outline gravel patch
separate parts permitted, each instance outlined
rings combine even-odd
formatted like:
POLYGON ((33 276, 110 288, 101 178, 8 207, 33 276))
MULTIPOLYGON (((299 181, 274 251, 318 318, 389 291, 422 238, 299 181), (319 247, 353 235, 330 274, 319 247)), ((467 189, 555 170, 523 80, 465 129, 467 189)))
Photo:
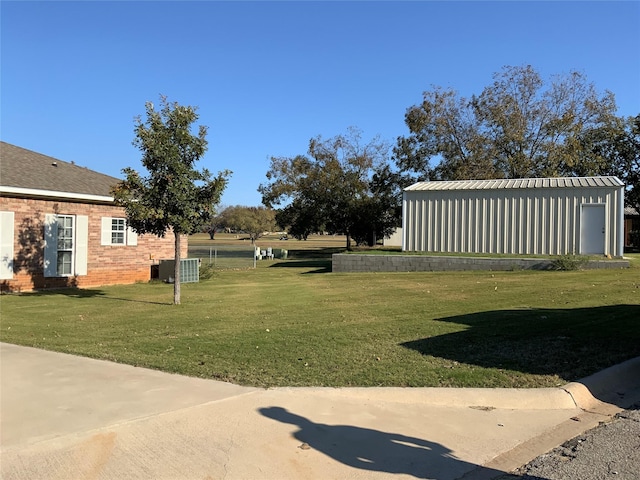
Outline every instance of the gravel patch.
POLYGON ((611 421, 602 424, 566 442, 559 447, 538 457, 509 475, 501 476, 499 480, 565 480, 569 479, 584 480, 640 480, 640 403, 614 416, 611 421))

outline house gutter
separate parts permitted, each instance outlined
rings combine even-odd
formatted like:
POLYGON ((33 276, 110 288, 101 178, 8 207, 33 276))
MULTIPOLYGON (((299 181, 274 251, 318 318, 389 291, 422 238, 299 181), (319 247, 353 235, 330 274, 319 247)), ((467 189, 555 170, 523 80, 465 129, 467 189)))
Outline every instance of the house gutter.
POLYGON ((111 196, 106 196, 78 193, 64 192, 44 190, 5 186, 0 186, 0 196, 10 195, 33 198, 34 197, 68 200, 102 203, 113 203, 115 199, 111 196))

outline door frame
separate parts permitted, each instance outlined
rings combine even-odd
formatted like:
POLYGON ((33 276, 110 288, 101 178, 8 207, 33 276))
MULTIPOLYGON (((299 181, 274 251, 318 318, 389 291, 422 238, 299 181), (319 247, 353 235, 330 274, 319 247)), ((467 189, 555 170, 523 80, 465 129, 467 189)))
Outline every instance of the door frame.
POLYGON ((606 248, 607 244, 607 204, 599 202, 597 203, 582 203, 580 206, 580 246, 579 250, 581 254, 587 255, 591 254, 596 255, 602 255, 606 254, 607 250, 606 248), (602 252, 585 252, 584 247, 587 242, 585 241, 587 233, 585 229, 586 227, 584 220, 585 216, 585 208, 593 208, 596 207, 601 208, 603 214, 602 237, 602 252))

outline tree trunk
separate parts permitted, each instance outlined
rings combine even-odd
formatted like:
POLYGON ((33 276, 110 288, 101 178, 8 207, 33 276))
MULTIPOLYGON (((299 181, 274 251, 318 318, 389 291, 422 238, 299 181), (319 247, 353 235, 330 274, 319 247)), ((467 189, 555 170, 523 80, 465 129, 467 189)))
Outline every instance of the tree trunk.
POLYGON ((346 247, 347 251, 351 251, 351 239, 349 233, 349 232, 347 229, 346 236, 346 247))
POLYGON ((175 248, 174 257, 175 261, 174 270, 174 304, 176 305, 180 304, 180 233, 174 230, 175 242, 175 248))
POLYGON ((375 231, 371 231, 369 235, 368 242, 368 246, 371 247, 375 247, 377 243, 377 238, 376 233, 375 231))

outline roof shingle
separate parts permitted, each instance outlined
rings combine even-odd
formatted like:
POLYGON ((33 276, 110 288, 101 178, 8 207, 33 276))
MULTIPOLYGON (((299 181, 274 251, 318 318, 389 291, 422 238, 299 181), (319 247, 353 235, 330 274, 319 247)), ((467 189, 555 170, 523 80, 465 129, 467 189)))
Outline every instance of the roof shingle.
POLYGON ((116 178, 64 161, 3 142, 0 142, 0 186, 76 194, 103 196, 111 196, 110 189, 120 180, 116 178))

